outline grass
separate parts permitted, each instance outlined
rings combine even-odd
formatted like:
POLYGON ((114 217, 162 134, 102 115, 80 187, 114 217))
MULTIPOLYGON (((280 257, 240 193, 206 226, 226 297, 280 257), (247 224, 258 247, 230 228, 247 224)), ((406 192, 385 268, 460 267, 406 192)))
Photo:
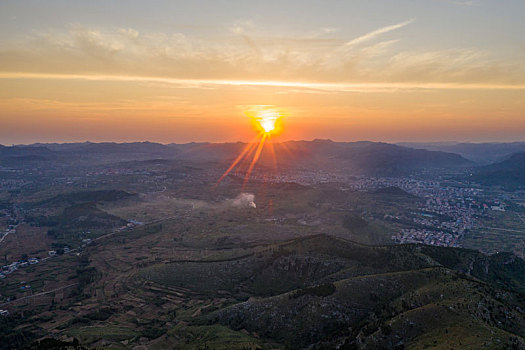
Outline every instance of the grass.
POLYGON ((171 336, 184 339, 177 344, 176 348, 181 350, 200 349, 215 349, 219 350, 236 349, 260 349, 263 343, 261 340, 243 332, 232 330, 224 326, 219 325, 201 326, 192 326, 180 325, 169 331, 168 336, 171 336))
POLYGON ((67 330, 66 332, 68 335, 79 339, 82 344, 90 344, 101 339, 113 341, 121 341, 133 338, 140 335, 140 333, 132 329, 118 326, 108 325, 102 326, 91 326, 76 328, 72 328, 67 330))
MULTIPOLYGON (((525 233, 490 229, 491 228, 501 228, 519 231, 525 231, 525 224, 520 217, 517 216, 515 212, 510 211, 504 212, 499 212, 489 211, 486 218, 481 218, 478 223, 479 227, 475 228, 466 235, 462 243, 466 247, 489 253, 502 252, 502 251, 513 252, 518 256, 525 257, 525 233)), ((524 218, 525 214, 521 214, 524 218)))

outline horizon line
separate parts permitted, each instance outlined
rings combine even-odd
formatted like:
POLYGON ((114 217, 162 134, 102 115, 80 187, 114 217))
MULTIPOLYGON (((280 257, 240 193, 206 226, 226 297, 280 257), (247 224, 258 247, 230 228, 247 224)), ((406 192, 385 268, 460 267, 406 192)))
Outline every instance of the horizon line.
MULTIPOLYGON (((209 141, 194 141, 178 143, 176 142, 171 142, 167 143, 145 140, 141 141, 100 141, 96 142, 90 141, 78 141, 56 142, 44 142, 20 143, 8 145, 0 143, 0 146, 9 147, 25 146, 44 145, 49 145, 56 144, 60 145, 77 144, 105 144, 103 143, 118 144, 149 143, 155 144, 166 145, 164 146, 173 145, 206 144, 235 144, 239 143, 246 144, 250 142, 242 141, 219 141, 215 142, 209 141)), ((321 141, 337 143, 356 143, 360 142, 383 143, 395 145, 406 144, 455 144, 500 144, 521 143, 525 143, 525 140, 503 141, 482 141, 478 142, 472 141, 449 141, 445 140, 441 141, 398 141, 394 142, 365 140, 347 141, 335 141, 331 139, 321 138, 315 138, 310 140, 302 139, 292 139, 271 143, 302 142, 310 142, 321 141)))

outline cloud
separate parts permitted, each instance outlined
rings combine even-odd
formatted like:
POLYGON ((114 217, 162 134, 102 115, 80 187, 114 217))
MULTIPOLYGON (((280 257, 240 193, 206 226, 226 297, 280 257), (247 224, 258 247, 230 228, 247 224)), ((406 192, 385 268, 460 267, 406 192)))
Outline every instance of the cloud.
POLYGON ((522 84, 525 80, 525 73, 518 62, 501 62, 492 57, 489 53, 473 48, 455 48, 446 50, 424 51, 406 51, 395 54, 388 61, 387 80, 400 80, 409 77, 413 81, 442 82, 467 82, 473 84, 480 83, 489 84, 522 84))
POLYGON ((117 31, 120 33, 132 39, 134 39, 138 38, 139 34, 139 32, 131 28, 123 29, 125 28, 121 28, 117 31))
POLYGON ((340 35, 336 28, 325 28, 296 35, 275 35, 267 28, 258 28, 252 21, 238 21, 213 38, 176 32, 170 33, 140 32, 133 28, 89 28, 78 25, 71 25, 67 31, 40 32, 5 43, 0 50, 1 73, 14 75, 33 74, 33 78, 99 80, 144 81, 191 87, 208 88, 219 85, 248 85, 292 87, 314 91, 389 89, 415 85, 412 82, 445 83, 458 86, 472 84, 501 86, 521 84, 525 81, 525 66, 523 61, 500 58, 473 48, 456 48, 424 51, 398 50, 399 38, 380 40, 384 34, 403 28, 415 21, 411 20, 383 27, 348 41, 336 36, 340 35))
POLYGON ((231 32, 238 35, 243 34, 254 29, 255 26, 253 21, 251 20, 236 20, 230 28, 231 32))
POLYGON ((406 21, 396 24, 383 27, 370 32, 349 41, 342 46, 347 50, 365 42, 370 41, 374 39, 383 34, 402 28, 415 21, 411 19, 406 21))
POLYGON ((381 82, 359 83, 331 82, 324 83, 320 82, 268 80, 236 80, 204 79, 185 79, 123 75, 59 74, 19 73, 0 73, 0 79, 55 80, 96 81, 141 83, 150 83, 167 84, 175 87, 195 89, 218 87, 278 87, 284 89, 319 92, 383 92, 405 90, 433 89, 440 90, 450 89, 461 90, 525 90, 525 84, 485 83, 481 82, 475 83, 447 82, 381 82))

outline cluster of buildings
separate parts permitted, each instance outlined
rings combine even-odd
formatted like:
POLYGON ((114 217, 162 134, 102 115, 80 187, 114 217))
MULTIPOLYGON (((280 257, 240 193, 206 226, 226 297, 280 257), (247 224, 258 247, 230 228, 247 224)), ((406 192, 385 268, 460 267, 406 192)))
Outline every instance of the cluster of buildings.
POLYGON ((502 212, 506 210, 505 201, 500 198, 494 198, 494 194, 485 193, 482 188, 472 187, 460 182, 442 181, 438 179, 425 179, 414 177, 393 178, 383 177, 354 176, 345 174, 333 173, 321 170, 314 171, 306 170, 293 170, 288 171, 281 171, 277 175, 252 173, 252 179, 258 179, 270 182, 294 182, 306 185, 330 182, 342 183, 348 189, 359 191, 372 191, 380 188, 391 187, 397 187, 424 200, 416 212, 404 213, 399 217, 389 219, 396 221, 403 221, 403 227, 391 237, 395 243, 420 243, 424 244, 455 247, 459 246, 465 234, 476 226, 476 217, 482 217, 487 215, 488 211, 497 211, 502 212))
MULTIPOLYGON (((90 171, 86 173, 86 177, 101 176, 105 176, 124 175, 131 175, 136 173, 138 172, 131 169, 123 168, 106 168, 104 169, 100 169, 92 171, 90 171)), ((139 174, 143 171, 140 171, 139 174)))
POLYGON ((490 198, 481 188, 474 188, 458 184, 444 184, 438 181, 420 180, 412 178, 383 178, 379 179, 369 178, 363 180, 358 184, 361 189, 379 188, 390 186, 396 186, 424 200, 422 204, 418 206, 418 211, 405 214, 407 220, 412 222, 412 227, 403 228, 391 237, 395 243, 418 243, 432 245, 458 247, 465 234, 476 226, 476 217, 486 216, 488 211, 505 211, 505 205, 501 200, 490 198))
MULTIPOLYGON (((38 264, 40 261, 38 257, 26 258, 28 259, 16 261, 10 264, 4 265, 0 270, 0 281, 8 277, 6 276, 16 271, 20 268, 26 267, 30 265, 38 264)), ((48 257, 41 259, 44 261, 55 256, 60 255, 72 253, 78 249, 71 249, 70 247, 64 246, 64 247, 56 250, 52 250, 48 251, 48 257)), ((117 229, 113 232, 120 232, 124 230, 132 228, 138 225, 143 225, 143 223, 135 220, 130 220, 128 224, 117 229)), ((81 244, 79 248, 83 248, 93 243, 93 240, 90 238, 85 238, 81 240, 81 244)), ((87 233, 90 234, 89 230, 87 233)))
POLYGON ((48 253, 49 257, 53 257, 57 255, 57 254, 59 255, 64 254, 68 254, 71 250, 68 246, 65 247, 58 251, 54 250, 49 251, 48 253))
POLYGON ((422 229, 402 229, 400 232, 392 236, 392 240, 397 243, 403 244, 404 243, 414 243, 430 245, 453 247, 458 247, 459 245, 460 236, 450 233, 441 231, 422 229))
POLYGON ((33 182, 22 178, 23 170, 18 169, 14 169, 6 167, 0 165, 0 188, 5 191, 11 191, 19 189, 33 182), (7 176, 3 176, 4 172, 7 176))
POLYGON ((27 258, 29 259, 25 260, 16 261, 10 264, 2 266, 0 274, 0 279, 5 279, 7 275, 12 273, 21 268, 27 267, 27 266, 36 264, 40 263, 38 258, 27 258))
MULTIPOLYGON (((322 183, 336 182, 343 183, 348 182, 349 178, 348 175, 321 169, 316 170, 282 169, 277 172, 261 172, 255 171, 250 175, 250 179, 256 181, 276 183, 293 182, 303 185, 310 185, 322 183)), ((246 174, 245 171, 233 171, 231 174, 238 177, 244 178, 246 174)))
POLYGON ((33 182, 20 179, 0 179, 0 188, 1 188, 7 191, 12 191, 17 190, 33 182))

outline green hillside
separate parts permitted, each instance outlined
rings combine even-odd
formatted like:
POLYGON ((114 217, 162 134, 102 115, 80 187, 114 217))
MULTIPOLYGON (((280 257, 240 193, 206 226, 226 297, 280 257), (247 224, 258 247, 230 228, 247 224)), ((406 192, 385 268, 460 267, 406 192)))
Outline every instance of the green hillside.
POLYGON ((520 347, 524 346, 525 324, 523 291, 525 286, 524 261, 513 256, 487 256, 471 250, 410 245, 386 246, 368 246, 323 235, 317 235, 268 246, 241 257, 224 260, 194 261, 181 261, 157 265, 140 270, 133 278, 138 285, 146 282, 164 288, 175 288, 186 291, 195 298, 228 298, 228 302, 222 306, 198 311, 200 316, 187 318, 192 328, 224 326, 235 332, 242 332, 263 340, 263 344, 278 344, 291 348, 302 348, 314 344, 314 348, 441 348, 445 349, 520 347))

